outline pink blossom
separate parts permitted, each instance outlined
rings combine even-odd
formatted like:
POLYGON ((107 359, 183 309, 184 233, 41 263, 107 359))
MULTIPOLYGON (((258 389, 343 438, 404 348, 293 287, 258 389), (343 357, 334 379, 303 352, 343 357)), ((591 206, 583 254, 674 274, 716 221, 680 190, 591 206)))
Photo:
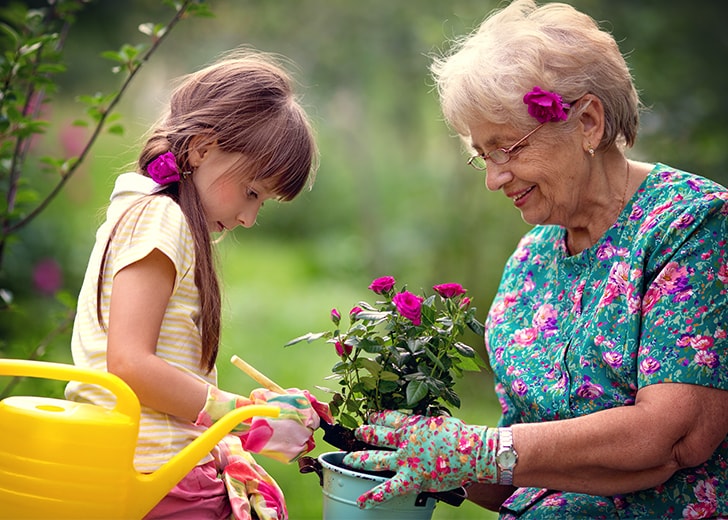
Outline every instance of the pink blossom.
POLYGON ((358 306, 354 306, 349 312, 350 319, 354 320, 357 319, 358 315, 363 309, 358 306))
POLYGON ((460 284, 454 283, 446 283, 433 286, 433 289, 442 297, 447 299, 456 296, 466 293, 466 291, 460 284))
POLYGON ((421 325, 421 306, 423 298, 416 295, 408 291, 404 291, 395 295, 392 300, 396 307, 399 314, 408 319, 411 320, 414 325, 421 325))
POLYGON ((690 338, 690 344, 693 349, 698 350, 704 351, 709 349, 714 345, 714 341, 712 337, 703 335, 698 335, 690 338))
POLYGON ((44 259, 35 265, 33 272, 33 279, 36 289, 41 293, 47 295, 53 295, 61 288, 62 282, 62 272, 60 267, 56 261, 52 259, 44 259))
POLYGON ((682 512, 682 517, 689 520, 696 519, 701 519, 714 517, 716 510, 715 505, 703 502, 688 505, 682 512))
POLYGON ((576 393, 581 397, 587 399, 592 400, 597 398, 603 395, 604 391, 602 386, 592 382, 588 377, 585 377, 585 382, 578 388, 576 393))
POLYGON ((528 390, 528 385, 521 379, 516 379, 511 383, 511 387, 517 395, 522 396, 526 394, 528 390))
POLYGON ((722 283, 727 284, 728 284, 728 263, 724 262, 720 264, 720 266, 717 274, 718 278, 722 283))
POLYGON ((622 366, 623 362, 623 357, 621 353, 613 351, 604 352, 602 356, 605 361, 610 367, 614 368, 618 368, 622 366))
POLYGON ((679 229, 683 229, 687 227, 695 221, 694 216, 689 214, 682 215, 671 224, 671 228, 672 227, 679 229))
POLYGON ((336 308, 332 308, 330 314, 332 322, 333 322, 337 325, 339 324, 341 317, 340 313, 339 312, 336 308))
POLYGON ((157 157, 147 165, 146 170, 150 177, 157 183, 161 185, 169 184, 173 182, 177 182, 181 179, 179 167, 177 165, 175 155, 171 152, 167 152, 157 157))
POLYGON ((659 300, 662 295, 662 291, 657 287, 651 286, 647 291, 643 297, 642 314, 643 316, 650 312, 659 300))
POLYGON ((569 103, 565 103, 560 95, 554 92, 546 91, 536 85, 531 91, 524 95, 523 102, 528 105, 528 113, 542 124, 549 122, 556 122, 568 119, 568 115, 566 112, 570 107, 569 103))
POLYGON ((644 374, 649 375, 654 373, 658 371, 661 367, 659 361, 652 357, 648 357, 640 362, 640 371, 644 374))
POLYGON ((389 276, 384 276, 376 279, 372 281, 368 288, 374 292, 378 294, 383 294, 389 292, 395 285, 396 281, 393 277, 389 276))
POLYGON ((335 341, 335 348, 337 355, 343 358, 351 354, 353 347, 345 343, 339 341, 335 341))
POLYGON ((708 368, 717 368, 720 364, 718 356, 714 351, 699 351, 695 354, 694 359, 695 363, 700 366, 704 366, 708 368))
POLYGON ((531 345, 536 339, 538 335, 538 329, 530 327, 530 328, 521 329, 515 332, 513 336, 514 341, 520 345, 525 346, 531 345))

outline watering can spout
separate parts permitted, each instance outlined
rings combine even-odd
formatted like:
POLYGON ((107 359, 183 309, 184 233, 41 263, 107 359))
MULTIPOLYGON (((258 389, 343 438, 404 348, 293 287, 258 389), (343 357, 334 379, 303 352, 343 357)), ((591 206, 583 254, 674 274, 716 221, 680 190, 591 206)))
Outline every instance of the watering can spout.
POLYGON ((110 373, 65 364, 13 359, 0 359, 0 376, 18 376, 82 382, 102 386, 116 396, 114 409, 60 399, 29 396, 11 396, 0 401, 0 492, 0 519, 76 519, 81 518, 140 519, 149 511, 201 460, 239 423, 254 416, 277 416, 280 410, 276 406, 252 405, 236 409, 228 413, 155 472, 148 474, 137 473, 133 465, 134 453, 138 438, 140 406, 137 396, 124 381, 110 373))
POLYGON ((280 411, 278 407, 267 405, 248 405, 229 412, 209 428, 161 467, 152 473, 148 474, 137 473, 136 478, 137 490, 130 496, 137 497, 145 497, 144 503, 139 503, 134 513, 135 518, 141 518, 150 510, 202 459, 213 450, 223 437, 229 433, 238 423, 255 416, 277 417, 280 411))

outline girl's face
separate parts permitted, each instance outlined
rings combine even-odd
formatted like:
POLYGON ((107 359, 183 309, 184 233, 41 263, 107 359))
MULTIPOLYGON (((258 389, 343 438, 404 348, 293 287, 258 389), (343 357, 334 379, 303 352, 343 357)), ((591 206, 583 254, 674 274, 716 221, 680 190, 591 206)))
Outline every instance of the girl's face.
MULTIPOLYGON (((487 160, 486 187, 492 191, 502 190, 519 210, 524 221, 531 225, 556 224, 568 227, 579 219, 585 199, 579 195, 586 192, 589 177, 581 167, 585 158, 580 146, 573 143, 569 137, 555 141, 549 138, 546 128, 542 128, 524 141, 506 164, 498 165, 491 160, 487 160)), ((481 155, 499 148, 508 149, 526 134, 508 125, 496 124, 485 121, 478 121, 470 125, 471 146, 481 155)), ((534 128, 539 124, 534 122, 534 128)))
POLYGON ((195 184, 201 199, 210 232, 219 232, 233 229, 239 225, 248 228, 255 224, 259 210, 266 200, 275 198, 275 194, 265 182, 253 180, 255 173, 249 166, 242 154, 222 151, 215 145, 210 145, 200 155, 200 160, 191 178, 195 184))

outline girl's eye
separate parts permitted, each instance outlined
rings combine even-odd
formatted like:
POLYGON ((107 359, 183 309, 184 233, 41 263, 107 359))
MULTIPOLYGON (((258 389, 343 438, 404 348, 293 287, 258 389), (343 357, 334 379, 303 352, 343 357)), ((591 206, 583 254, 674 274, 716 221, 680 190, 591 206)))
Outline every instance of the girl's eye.
POLYGON ((248 192, 248 197, 254 199, 258 199, 258 194, 256 191, 249 189, 248 192))

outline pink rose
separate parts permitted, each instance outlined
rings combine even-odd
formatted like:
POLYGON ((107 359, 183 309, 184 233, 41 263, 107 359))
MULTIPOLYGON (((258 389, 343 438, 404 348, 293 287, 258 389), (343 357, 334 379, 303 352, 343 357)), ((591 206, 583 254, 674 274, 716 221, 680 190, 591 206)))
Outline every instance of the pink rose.
POLYGON ((446 298, 451 298, 466 293, 466 291, 460 284, 454 283, 447 283, 433 286, 433 288, 441 297, 446 298))
POLYGON ((355 320, 357 319, 358 315, 363 310, 360 306, 356 306, 351 309, 349 313, 350 319, 355 320))
POLYGON ((404 291, 393 296, 393 301, 400 315, 411 320, 414 325, 421 325, 421 305, 423 300, 424 299, 408 291, 404 291))
POLYGON ((351 345, 346 344, 336 340, 335 344, 335 348, 336 352, 339 357, 344 357, 350 355, 353 349, 351 345))
POLYGON ((544 90, 536 85, 531 91, 524 95, 523 102, 528 105, 528 113, 540 123, 564 121, 568 118, 566 110, 570 108, 569 104, 564 102, 559 94, 544 90))
POLYGON ((161 185, 165 185, 173 182, 177 182, 181 180, 179 168, 176 163, 176 158, 172 152, 166 152, 156 158, 147 165, 146 170, 150 177, 157 183, 161 185))
POLYGON ((341 316, 339 312, 336 308, 332 308, 330 313, 332 322, 337 325, 340 323, 341 316))
POLYGON ((389 276, 384 276, 376 279, 372 281, 368 288, 374 292, 378 294, 383 294, 390 291, 395 286, 396 281, 393 277, 389 276))

